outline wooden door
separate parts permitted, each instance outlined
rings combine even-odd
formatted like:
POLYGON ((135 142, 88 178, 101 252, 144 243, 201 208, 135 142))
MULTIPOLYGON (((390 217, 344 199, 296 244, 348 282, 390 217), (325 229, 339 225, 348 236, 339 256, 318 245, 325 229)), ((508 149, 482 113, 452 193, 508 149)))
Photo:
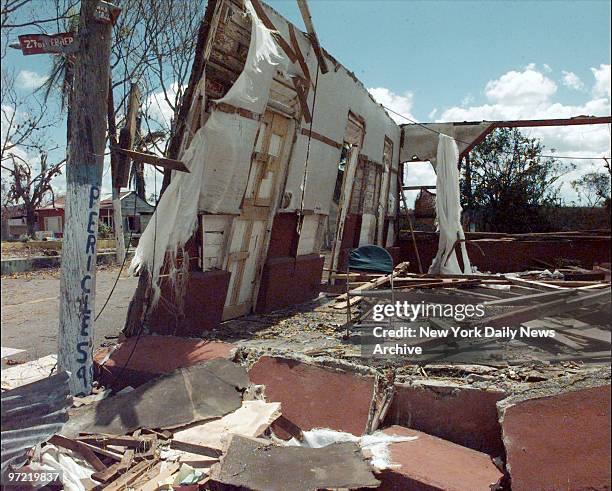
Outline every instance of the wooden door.
POLYGON ((245 315, 252 311, 257 287, 267 252, 265 245, 267 232, 270 228, 271 212, 280 190, 281 180, 287 165, 290 144, 289 117, 267 110, 262 121, 252 158, 247 187, 240 215, 233 220, 226 266, 231 275, 223 318, 227 319, 245 315))

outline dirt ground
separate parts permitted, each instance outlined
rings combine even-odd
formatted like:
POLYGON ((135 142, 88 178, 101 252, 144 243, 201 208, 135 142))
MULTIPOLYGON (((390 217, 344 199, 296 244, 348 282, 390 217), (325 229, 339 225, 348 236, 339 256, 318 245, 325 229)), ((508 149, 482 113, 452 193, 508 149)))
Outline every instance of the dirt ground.
MULTIPOLYGON (((1 332, 1 343, 3 347, 23 349, 28 350, 18 356, 20 361, 28 361, 57 352, 57 337, 59 313, 59 269, 51 269, 2 277, 1 314, 2 327, 1 332)), ((121 276, 110 300, 95 325, 95 348, 103 343, 112 341, 105 336, 116 336, 123 326, 128 305, 137 284, 137 278, 127 277, 124 272, 121 276)), ((119 272, 119 267, 101 267, 97 274, 96 312, 98 312, 106 300, 119 272)))

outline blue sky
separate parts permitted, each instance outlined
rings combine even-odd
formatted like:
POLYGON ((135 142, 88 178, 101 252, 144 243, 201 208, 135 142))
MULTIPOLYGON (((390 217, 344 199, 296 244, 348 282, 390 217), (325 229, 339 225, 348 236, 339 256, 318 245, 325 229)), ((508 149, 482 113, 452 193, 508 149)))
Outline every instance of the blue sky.
MULTIPOLYGON (((309 4, 320 40, 327 50, 358 76, 380 102, 421 122, 492 119, 522 119, 575 116, 581 114, 610 115, 610 1, 454 1, 310 0, 309 4)), ((563 155, 595 156, 610 155, 610 128, 585 126, 581 127, 527 130, 528 134, 542 138, 546 146, 563 155)), ((17 50, 10 50, 3 67, 14 68, 18 74, 22 93, 30 93, 48 69, 49 60, 45 55, 24 57, 17 50)), ((268 0, 274 8, 302 29, 303 23, 295 0, 268 0)), ((581 173, 601 167, 600 161, 580 161, 579 169, 565 178, 564 196, 568 202, 577 199, 567 183, 581 173)), ((428 166, 415 166, 409 184, 431 184, 436 180, 428 166)), ((56 132, 58 141, 62 140, 65 130, 61 125, 56 132)))
MULTIPOLYGON (((559 77, 562 70, 574 72, 585 81, 591 77, 590 68, 610 61, 610 1, 536 1, 412 1, 408 0, 388 1, 357 0, 353 1, 310 0, 311 13, 322 44, 342 63, 357 74, 367 87, 385 87, 399 95, 410 90, 414 95, 413 114, 421 121, 426 121, 431 111, 460 104, 466 97, 473 97, 476 102, 484 100, 482 91, 487 82, 512 69, 518 69, 532 63, 550 66, 559 77)), ((272 6, 299 26, 304 25, 294 0, 269 1, 272 6)), ((580 93, 562 87, 559 91, 559 100, 565 103, 581 103, 580 93)))

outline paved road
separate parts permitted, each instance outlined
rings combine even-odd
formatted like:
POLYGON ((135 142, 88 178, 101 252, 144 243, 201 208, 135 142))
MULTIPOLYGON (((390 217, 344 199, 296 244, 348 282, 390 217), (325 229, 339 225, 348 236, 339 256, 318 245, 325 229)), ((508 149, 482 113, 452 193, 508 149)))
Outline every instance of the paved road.
MULTIPOLYGON (((59 274, 46 272, 13 278, 2 278, 1 313, 2 326, 1 335, 1 343, 3 347, 24 349, 28 352, 19 355, 18 359, 26 361, 57 352, 57 340, 59 309, 59 274)), ((137 278, 127 277, 124 273, 119 280, 110 301, 95 325, 94 343, 96 348, 104 341, 108 341, 105 336, 116 336, 123 327, 128 305, 137 284, 137 278)), ((102 306, 108 295, 119 272, 118 268, 98 270, 97 279, 96 312, 102 306)))

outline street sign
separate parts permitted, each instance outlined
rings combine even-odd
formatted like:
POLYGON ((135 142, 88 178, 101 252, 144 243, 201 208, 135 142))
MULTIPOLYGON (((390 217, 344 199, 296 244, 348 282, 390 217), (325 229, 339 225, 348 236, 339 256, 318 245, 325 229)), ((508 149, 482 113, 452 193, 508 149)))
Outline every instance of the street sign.
POLYGON ((99 0, 95 10, 94 17, 97 21, 105 23, 114 25, 117 18, 122 9, 109 2, 103 0, 99 0))
POLYGON ((59 33, 51 35, 41 34, 28 34, 18 36, 20 49, 24 55, 29 55, 51 53, 62 53, 64 54, 74 52, 76 48, 76 38, 74 32, 68 32, 64 33, 59 33))

